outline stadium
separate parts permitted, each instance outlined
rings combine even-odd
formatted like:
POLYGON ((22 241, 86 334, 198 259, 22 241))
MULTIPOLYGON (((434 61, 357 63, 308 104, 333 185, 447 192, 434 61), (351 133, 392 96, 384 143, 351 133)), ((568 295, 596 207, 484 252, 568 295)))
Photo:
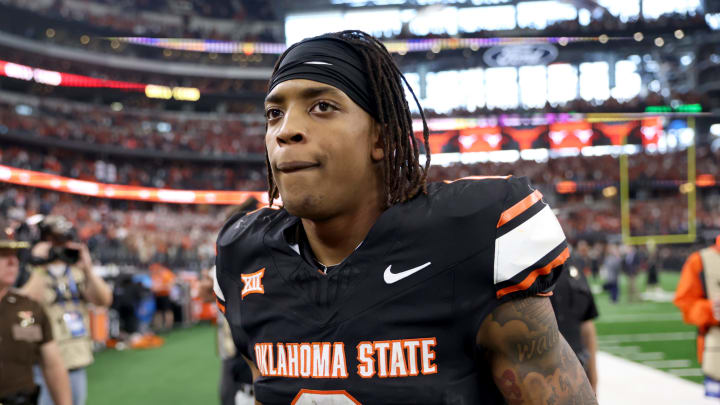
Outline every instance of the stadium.
MULTIPOLYGON (((252 380, 235 381, 229 403, 218 391, 228 390, 225 379, 246 372, 227 358, 241 359, 229 296, 219 293, 219 233, 232 214, 267 206, 282 207, 283 196, 267 192, 274 184, 268 147, 275 110, 265 111, 280 58, 293 43, 330 32, 359 29, 379 39, 402 74, 414 147, 421 169, 429 159, 427 182, 453 186, 455 180, 505 176, 526 179, 560 225, 571 256, 564 270, 585 284, 595 312, 582 322, 592 327, 592 338, 581 337, 595 370, 587 373, 600 405, 651 403, 657 405, 711 404, 720 401, 720 369, 712 379, 713 354, 720 345, 720 292, 711 273, 713 264, 720 273, 720 259, 704 259, 712 249, 720 252, 720 1, 710 0, 57 0, 0 0, 0 218, 12 240, 29 244, 18 251, 17 291, 42 300, 38 271, 57 282, 50 265, 53 259, 71 266, 88 263, 81 278, 96 292, 78 295, 72 277, 50 291, 69 294, 57 317, 74 339, 81 329, 92 352, 68 371, 82 371, 87 398, 76 405, 254 403, 252 380), (90 294, 90 298, 77 331, 68 321, 69 309, 90 294), (694 270, 698 285, 687 285, 694 270)), ((434 373, 434 343, 417 336, 365 338, 377 349, 378 342, 404 341, 402 363, 424 378, 434 373)), ((333 342, 292 337, 266 349, 255 345, 261 381, 282 380, 278 362, 295 349, 322 350, 303 342, 333 342)), ((270 286, 270 264, 237 276, 243 304, 265 293, 259 280, 270 286)), ((338 374, 362 374, 363 364, 360 339, 347 347, 338 374)), ((292 246, 299 256, 309 255, 320 273, 330 270, 313 254, 314 240, 305 234, 307 253, 300 242, 292 246)), ((311 397, 321 391, 309 391, 291 403, 343 404, 351 402, 311 397)), ((345 388, 315 370, 311 374, 336 393, 345 388)), ((449 202, 445 208, 459 230, 462 207, 449 202)), ((40 365, 34 365, 34 377, 43 403, 40 365)), ((437 235, 412 240, 415 246, 441 238, 437 235)), ((337 358, 334 345, 328 353, 333 374, 337 358)), ((0 348, 0 389, 5 358, 0 348)), ((383 353, 396 353, 390 343, 383 353)))

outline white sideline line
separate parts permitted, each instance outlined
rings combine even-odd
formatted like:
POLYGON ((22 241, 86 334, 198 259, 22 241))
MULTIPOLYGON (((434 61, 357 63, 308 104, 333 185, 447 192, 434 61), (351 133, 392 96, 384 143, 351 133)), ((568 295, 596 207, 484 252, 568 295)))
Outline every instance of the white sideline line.
POLYGON ((641 353, 629 353, 626 355, 622 355, 620 356, 625 357, 631 360, 638 361, 660 360, 664 360, 665 354, 662 352, 643 352, 645 353, 639 352, 641 353))
POLYGON ((598 396, 600 405, 637 405, 641 404, 664 405, 718 405, 718 401, 705 398, 702 385, 686 380, 674 375, 600 351, 597 356, 598 366, 598 396))
POLYGON ((691 361, 686 359, 677 359, 675 360, 671 360, 649 361, 644 361, 641 363, 649 367, 660 368, 686 368, 691 366, 691 361))
POLYGON ((667 321, 682 320, 682 314, 673 312, 673 313, 642 314, 620 314, 601 316, 594 323, 626 323, 649 322, 656 322, 667 321))
POLYGON ((608 345, 604 345, 600 348, 606 352, 610 352, 624 356, 632 354, 642 352, 639 346, 630 345, 626 346, 608 345))
POLYGON ((702 369, 698 368, 681 368, 677 369, 673 369, 665 370, 669 373, 680 377, 699 376, 703 376, 703 374, 702 369))
POLYGON ((696 332, 669 332, 667 333, 653 333, 631 334, 606 335, 598 337, 598 344, 605 345, 629 342, 639 342, 662 341, 671 341, 694 340, 696 339, 696 332))

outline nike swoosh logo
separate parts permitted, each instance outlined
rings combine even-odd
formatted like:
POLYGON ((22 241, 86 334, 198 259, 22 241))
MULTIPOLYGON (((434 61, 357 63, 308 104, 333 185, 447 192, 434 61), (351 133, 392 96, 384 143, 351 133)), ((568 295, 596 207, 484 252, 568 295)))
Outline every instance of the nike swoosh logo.
POLYGON ((392 273, 391 270, 392 265, 390 265, 385 269, 384 274, 384 281, 388 284, 392 284, 405 278, 431 265, 431 262, 428 262, 420 266, 397 273, 392 273))

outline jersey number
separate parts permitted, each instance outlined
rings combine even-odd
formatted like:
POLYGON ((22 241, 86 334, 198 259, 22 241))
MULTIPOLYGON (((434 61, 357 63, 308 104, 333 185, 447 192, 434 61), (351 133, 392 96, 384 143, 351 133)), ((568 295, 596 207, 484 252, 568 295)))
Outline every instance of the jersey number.
POLYGON ((290 405, 360 405, 362 404, 344 390, 325 391, 321 390, 312 390, 302 389, 296 396, 290 405))

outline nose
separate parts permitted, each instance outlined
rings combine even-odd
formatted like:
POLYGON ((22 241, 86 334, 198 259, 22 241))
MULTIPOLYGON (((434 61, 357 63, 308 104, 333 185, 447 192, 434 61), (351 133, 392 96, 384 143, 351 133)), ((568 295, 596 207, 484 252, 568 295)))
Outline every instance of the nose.
POLYGON ((278 130, 276 138, 277 142, 280 146, 284 146, 306 142, 307 140, 307 130, 303 121, 301 111, 293 111, 293 109, 288 109, 288 110, 283 117, 280 127, 278 130))

